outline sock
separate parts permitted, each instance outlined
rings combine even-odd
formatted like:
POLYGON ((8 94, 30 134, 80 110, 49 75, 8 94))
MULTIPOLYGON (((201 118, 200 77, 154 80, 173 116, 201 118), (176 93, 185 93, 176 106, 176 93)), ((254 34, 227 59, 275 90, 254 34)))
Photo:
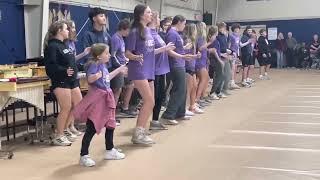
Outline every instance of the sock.
POLYGON ((231 80, 230 83, 233 84, 235 83, 235 80, 231 80))
POLYGON ((267 76, 268 75, 266 71, 264 75, 267 76))
POLYGON ((261 78, 264 76, 262 75, 258 76, 261 78))
POLYGON ((249 82, 250 80, 250 78, 247 78, 246 81, 249 82))

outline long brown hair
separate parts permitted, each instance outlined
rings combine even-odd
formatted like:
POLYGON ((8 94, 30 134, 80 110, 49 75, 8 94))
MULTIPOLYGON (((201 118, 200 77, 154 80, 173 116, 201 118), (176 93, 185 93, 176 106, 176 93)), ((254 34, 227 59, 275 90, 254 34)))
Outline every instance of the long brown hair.
POLYGON ((62 20, 61 21, 57 21, 51 24, 45 37, 43 47, 45 50, 48 46, 48 41, 52 39, 58 34, 59 30, 63 30, 64 25, 67 25, 66 21, 62 20))
POLYGON ((212 36, 216 35, 218 32, 218 27, 216 26, 211 26, 211 28, 210 26, 208 30, 207 41, 209 41, 210 40, 212 36))
POLYGON ((144 13, 148 6, 143 5, 139 4, 135 6, 134 11, 134 19, 132 24, 132 28, 137 28, 139 35, 142 40, 143 40, 147 39, 145 37, 145 31, 144 27, 141 23, 140 21, 141 19, 141 15, 142 17, 144 13))

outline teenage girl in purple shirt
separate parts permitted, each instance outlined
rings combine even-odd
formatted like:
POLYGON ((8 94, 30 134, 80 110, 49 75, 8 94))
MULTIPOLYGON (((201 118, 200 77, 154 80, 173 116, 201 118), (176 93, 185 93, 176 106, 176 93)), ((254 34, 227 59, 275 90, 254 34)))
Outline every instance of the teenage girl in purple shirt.
POLYGON ((154 141, 148 136, 145 128, 147 127, 148 120, 152 113, 154 105, 154 83, 153 83, 155 76, 154 74, 155 68, 154 41, 149 28, 146 25, 152 21, 152 14, 151 10, 148 6, 142 5, 137 5, 134 9, 134 18, 130 33, 127 38, 126 45, 126 57, 129 58, 128 71, 128 78, 132 81, 142 97, 143 105, 140 110, 137 120, 137 124, 132 137, 132 142, 135 144, 154 144, 154 141))
POLYGON ((149 29, 150 28, 152 36, 154 40, 155 44, 155 79, 154 84, 155 106, 153 110, 153 115, 152 120, 150 124, 150 130, 166 130, 167 128, 166 126, 159 121, 159 116, 162 105, 163 100, 165 97, 165 80, 166 74, 170 72, 170 70, 168 58, 168 51, 170 50, 174 50, 175 46, 171 43, 166 44, 165 42, 158 33, 157 29, 159 28, 160 24, 159 12, 153 11, 152 14, 152 22, 148 24, 149 29))

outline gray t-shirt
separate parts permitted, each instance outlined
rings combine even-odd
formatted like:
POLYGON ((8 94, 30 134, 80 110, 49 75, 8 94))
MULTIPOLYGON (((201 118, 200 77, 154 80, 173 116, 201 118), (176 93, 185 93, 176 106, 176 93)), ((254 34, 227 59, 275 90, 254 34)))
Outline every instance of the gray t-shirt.
POLYGON ((292 49, 294 49, 296 47, 297 43, 296 39, 294 38, 292 38, 288 39, 290 38, 286 39, 287 47, 287 48, 292 49))

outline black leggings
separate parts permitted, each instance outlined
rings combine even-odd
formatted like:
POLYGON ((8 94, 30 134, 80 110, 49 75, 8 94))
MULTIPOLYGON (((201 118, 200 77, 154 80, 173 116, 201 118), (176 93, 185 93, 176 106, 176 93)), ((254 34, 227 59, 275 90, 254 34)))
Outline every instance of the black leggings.
POLYGON ((151 119, 156 121, 159 120, 159 116, 161 109, 164 98, 165 100, 166 92, 166 75, 156 75, 155 77, 154 86, 155 94, 154 92, 155 100, 155 105, 153 109, 153 119, 151 119))
MULTIPOLYGON (((82 142, 81 152, 80 154, 81 156, 88 155, 89 153, 89 148, 91 141, 93 137, 96 133, 96 131, 94 125, 92 121, 88 119, 86 125, 86 131, 83 137, 82 142)), ((106 128, 105 135, 105 142, 106 150, 111 150, 114 148, 113 139, 114 129, 112 128, 106 128)))

